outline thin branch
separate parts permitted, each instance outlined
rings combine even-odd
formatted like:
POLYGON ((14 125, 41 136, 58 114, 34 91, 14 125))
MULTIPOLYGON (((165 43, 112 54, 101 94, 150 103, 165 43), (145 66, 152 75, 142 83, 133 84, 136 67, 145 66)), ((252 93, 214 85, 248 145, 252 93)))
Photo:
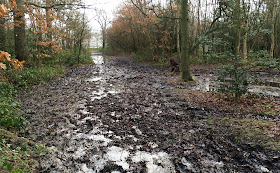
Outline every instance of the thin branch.
MULTIPOLYGON (((157 18, 166 19, 172 19, 173 20, 180 19, 182 18, 178 18, 166 16, 159 16, 155 10, 154 5, 153 8, 145 8, 151 11, 153 11, 153 12, 157 18)), ((130 0, 133 5, 141 12, 144 16, 149 17, 136 3, 135 4, 133 0, 130 0)))
MULTIPOLYGON (((76 6, 80 8, 81 9, 86 9, 92 6, 93 5, 82 5, 78 4, 62 3, 57 3, 50 5, 41 5, 31 2, 26 2, 25 4, 36 7, 37 8, 49 9, 57 7, 70 6, 76 6)), ((65 9, 69 9, 71 8, 67 8, 65 9)))

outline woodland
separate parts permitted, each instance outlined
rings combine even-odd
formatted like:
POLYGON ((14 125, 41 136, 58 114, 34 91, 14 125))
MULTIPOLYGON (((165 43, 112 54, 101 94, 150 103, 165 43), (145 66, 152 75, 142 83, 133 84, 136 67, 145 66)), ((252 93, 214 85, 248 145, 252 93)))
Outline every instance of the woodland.
POLYGON ((114 13, 114 18, 110 18, 104 9, 98 9, 80 0, 0 0, 0 172, 167 172, 278 172, 280 168, 280 0, 124 0, 114 13), (100 28, 100 33, 94 33, 90 25, 90 20, 95 20, 100 28), (101 48, 91 48, 93 39, 101 43, 101 48), (95 16, 87 16, 86 10, 93 9, 95 16))

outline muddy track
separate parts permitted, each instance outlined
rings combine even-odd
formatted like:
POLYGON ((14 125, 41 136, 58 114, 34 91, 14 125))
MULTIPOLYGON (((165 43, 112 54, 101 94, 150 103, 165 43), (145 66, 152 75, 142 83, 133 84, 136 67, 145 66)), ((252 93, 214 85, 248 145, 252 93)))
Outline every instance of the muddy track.
POLYGON ((235 144, 229 139, 222 136, 216 132, 209 130, 206 122, 208 118, 216 116, 224 116, 217 112, 207 111, 201 108, 197 108, 179 99, 172 91, 179 86, 167 82, 169 77, 165 75, 166 70, 133 63, 128 57, 111 57, 106 59, 106 63, 93 66, 73 67, 62 77, 45 85, 38 86, 26 93, 22 93, 20 97, 24 111, 28 113, 30 126, 23 135, 37 142, 43 143, 50 147, 54 145, 55 149, 50 149, 47 157, 41 158, 38 172, 154 172, 162 173, 187 172, 280 172, 280 153, 265 150, 261 148, 235 144))

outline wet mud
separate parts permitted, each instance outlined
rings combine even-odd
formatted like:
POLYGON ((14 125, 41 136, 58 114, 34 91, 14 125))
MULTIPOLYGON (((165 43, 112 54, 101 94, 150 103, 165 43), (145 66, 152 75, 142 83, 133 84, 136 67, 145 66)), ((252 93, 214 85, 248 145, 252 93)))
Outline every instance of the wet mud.
POLYGON ((79 172, 83 173, 100 172, 138 172, 144 173, 213 172, 280 172, 280 152, 266 150, 260 147, 254 147, 247 144, 236 144, 231 140, 208 128, 207 119, 218 116, 222 117, 225 115, 219 112, 208 111, 198 107, 193 107, 172 92, 175 88, 181 88, 185 86, 168 82, 171 77, 165 74, 169 69, 161 69, 134 63, 129 57, 109 57, 104 60, 100 54, 93 53, 93 57, 98 63, 93 66, 73 67, 62 77, 47 84, 39 86, 19 96, 22 103, 22 108, 29 116, 29 128, 22 135, 37 142, 42 143, 49 147, 49 151, 45 157, 41 158, 38 168, 38 172, 79 172))

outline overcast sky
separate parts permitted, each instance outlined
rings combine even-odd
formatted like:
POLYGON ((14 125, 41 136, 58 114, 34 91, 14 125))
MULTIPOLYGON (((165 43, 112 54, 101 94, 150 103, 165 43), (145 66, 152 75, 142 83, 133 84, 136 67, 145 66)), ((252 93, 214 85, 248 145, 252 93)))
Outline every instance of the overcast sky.
MULTIPOLYGON (((108 16, 112 19, 114 16, 114 11, 116 11, 117 7, 120 5, 123 0, 84 0, 84 1, 86 5, 91 5, 93 9, 94 8, 103 9, 107 12, 108 16)), ((88 18, 93 20, 90 21, 90 26, 91 26, 93 31, 101 30, 100 29, 99 24, 95 21, 92 19, 94 17, 94 10, 92 9, 88 9, 86 10, 86 14, 88 18)))

